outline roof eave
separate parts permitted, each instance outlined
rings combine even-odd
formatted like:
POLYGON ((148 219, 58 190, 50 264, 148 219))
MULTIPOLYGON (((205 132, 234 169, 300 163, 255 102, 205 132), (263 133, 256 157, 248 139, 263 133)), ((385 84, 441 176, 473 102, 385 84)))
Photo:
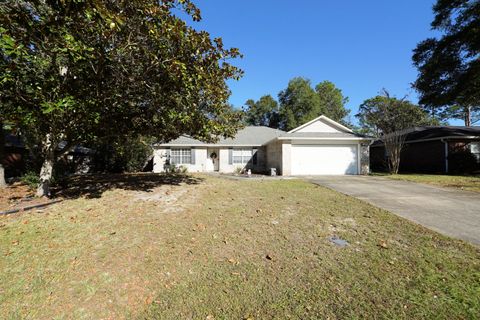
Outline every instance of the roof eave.
POLYGON ((152 146, 156 148, 167 147, 210 147, 214 148, 229 147, 260 147, 266 145, 264 144, 156 144, 152 146))
POLYGON ((376 140, 372 138, 360 137, 280 137, 277 139, 282 140, 328 140, 332 141, 339 140, 357 140, 361 141, 364 140, 369 141, 376 140))

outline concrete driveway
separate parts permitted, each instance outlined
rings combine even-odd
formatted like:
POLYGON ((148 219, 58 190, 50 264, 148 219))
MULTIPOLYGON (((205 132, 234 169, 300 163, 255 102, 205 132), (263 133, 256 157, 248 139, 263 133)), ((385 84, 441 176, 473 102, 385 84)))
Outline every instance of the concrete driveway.
POLYGON ((320 176, 307 179, 314 183, 360 199, 443 234, 468 241, 480 246, 480 194, 471 192, 443 188, 410 182, 391 180, 387 178, 362 176, 320 176))

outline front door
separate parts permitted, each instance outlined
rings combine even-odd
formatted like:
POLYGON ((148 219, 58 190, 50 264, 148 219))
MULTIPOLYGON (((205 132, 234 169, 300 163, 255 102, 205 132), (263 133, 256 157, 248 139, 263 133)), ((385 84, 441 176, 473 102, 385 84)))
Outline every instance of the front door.
POLYGON ((209 162, 209 166, 207 167, 213 168, 213 171, 219 171, 219 150, 217 149, 210 149, 210 147, 207 151, 207 162, 209 162))

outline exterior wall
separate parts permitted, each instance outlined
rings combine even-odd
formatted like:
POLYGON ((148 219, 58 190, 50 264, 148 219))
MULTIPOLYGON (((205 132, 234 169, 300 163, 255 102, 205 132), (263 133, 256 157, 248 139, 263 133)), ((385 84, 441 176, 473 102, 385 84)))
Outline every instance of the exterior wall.
MULTIPOLYGON (((229 164, 229 148, 218 148, 219 173, 232 173, 238 169, 250 169, 254 172, 266 172, 266 147, 252 148, 257 150, 257 163, 255 166, 253 162, 246 164, 229 164)), ((183 164, 179 165, 187 168, 188 172, 205 172, 208 170, 207 163, 208 157, 207 148, 196 147, 191 150, 195 153, 195 164, 183 164)), ((153 172, 158 173, 165 172, 165 163, 167 159, 167 148, 159 148, 154 150, 153 168, 153 172)))
MULTIPOLYGON (((194 148, 191 152, 195 152, 195 164, 182 164, 178 166, 183 166, 187 168, 188 172, 204 172, 206 167, 207 153, 207 148, 194 148)), ((165 172, 165 163, 167 159, 167 148, 158 148, 160 149, 155 149, 154 153, 153 166, 153 172, 158 173, 165 172)))
MULTIPOLYGON (((401 156, 399 172, 408 173, 445 173, 445 144, 439 140, 435 140, 433 141, 429 141, 413 143, 407 143, 402 151, 401 156)), ((385 148, 382 144, 381 146, 372 147, 371 166, 374 171, 387 171, 388 169, 385 148)))
POLYGON ((334 127, 330 124, 326 123, 322 120, 318 120, 307 126, 295 132, 326 132, 331 133, 342 132, 334 127))
POLYGON ((434 141, 430 141, 414 143, 407 143, 401 154, 400 171, 403 172, 414 172, 437 173, 444 173, 446 169, 445 166, 445 144, 438 140, 434 141))
POLYGON ((480 172, 480 154, 474 154, 470 151, 469 144, 472 143, 479 143, 480 140, 452 140, 448 142, 448 173, 464 174, 465 173, 480 172))
POLYGON ((288 176, 291 175, 291 143, 282 143, 282 173, 280 173, 284 176, 288 176))
POLYGON ((363 143, 359 145, 360 155, 360 168, 359 173, 362 175, 368 175, 370 172, 370 148, 369 143, 363 143))
POLYGON ((282 174, 282 142, 277 140, 270 143, 266 146, 266 171, 269 172, 271 167, 272 168, 276 168, 278 176, 282 174))
MULTIPOLYGON (((219 171, 222 173, 232 173, 238 170, 250 169, 256 173, 262 173, 266 171, 266 147, 257 147, 251 149, 257 149, 257 161, 254 165, 252 161, 246 164, 229 164, 229 156, 230 148, 220 148, 220 164, 219 171)), ((249 149, 251 148, 242 147, 243 148, 231 148, 234 149, 249 149)))
POLYGON ((384 172, 388 171, 386 162, 385 149, 383 145, 378 145, 380 146, 371 146, 370 149, 370 155, 369 159, 370 163, 370 169, 375 172, 384 172))

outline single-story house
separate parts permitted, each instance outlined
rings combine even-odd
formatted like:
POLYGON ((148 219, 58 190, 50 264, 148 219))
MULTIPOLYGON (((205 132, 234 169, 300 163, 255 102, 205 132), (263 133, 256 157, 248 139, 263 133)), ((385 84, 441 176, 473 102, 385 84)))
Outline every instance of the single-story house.
MULTIPOLYGON (((401 153, 400 166, 400 172, 423 173, 465 173, 480 170, 480 127, 450 126, 427 126, 423 127, 414 127, 405 131, 405 144, 401 153)), ((377 171, 381 171, 386 169, 386 162, 387 158, 383 142, 379 140, 372 143, 370 160, 372 170, 377 171)))
POLYGON ((166 143, 159 143, 154 146, 153 172, 165 172, 171 165, 182 166, 190 172, 216 172, 229 173, 250 168, 254 172, 270 172, 273 167, 279 175, 346 175, 369 174, 369 147, 373 139, 355 133, 347 127, 324 116, 321 116, 288 132, 261 126, 248 126, 238 132, 234 138, 222 139, 216 143, 207 143, 184 136, 166 143))

